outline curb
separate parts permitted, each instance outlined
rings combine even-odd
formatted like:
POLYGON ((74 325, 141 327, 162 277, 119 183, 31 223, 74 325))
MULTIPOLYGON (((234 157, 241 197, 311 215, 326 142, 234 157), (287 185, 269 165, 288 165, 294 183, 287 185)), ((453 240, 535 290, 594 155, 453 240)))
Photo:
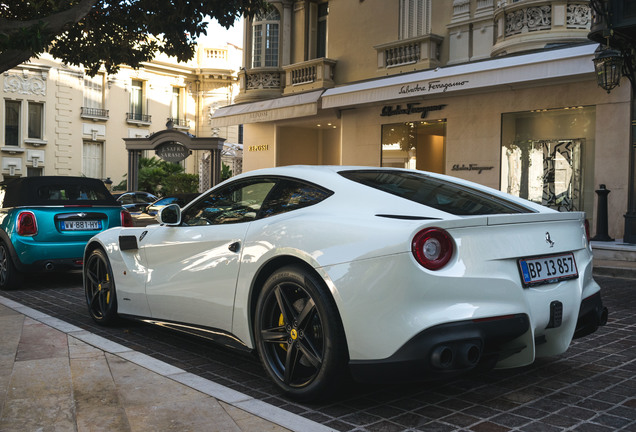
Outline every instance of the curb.
POLYGON ((63 321, 9 299, 0 295, 0 304, 12 309, 21 314, 40 322, 105 352, 112 354, 132 363, 212 397, 251 414, 264 419, 295 432, 336 432, 335 430, 318 423, 269 404, 237 391, 193 374, 142 353, 136 351, 63 321))

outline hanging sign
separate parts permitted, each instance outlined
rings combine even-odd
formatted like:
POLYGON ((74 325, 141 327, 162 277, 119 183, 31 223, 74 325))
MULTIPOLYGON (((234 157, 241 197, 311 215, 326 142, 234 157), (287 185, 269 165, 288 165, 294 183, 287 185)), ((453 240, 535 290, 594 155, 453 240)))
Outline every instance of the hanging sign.
POLYGON ((185 159, 190 155, 190 151, 184 146, 180 143, 175 141, 161 143, 155 150, 155 154, 162 159, 169 162, 179 162, 185 159))

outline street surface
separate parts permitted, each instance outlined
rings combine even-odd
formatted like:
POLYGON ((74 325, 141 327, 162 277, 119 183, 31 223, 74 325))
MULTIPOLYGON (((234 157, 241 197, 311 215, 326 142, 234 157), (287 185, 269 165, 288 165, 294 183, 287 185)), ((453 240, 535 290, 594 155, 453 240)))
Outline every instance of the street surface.
POLYGON ((318 404, 300 404, 287 400, 269 380, 256 357, 224 348, 210 342, 137 322, 127 321, 116 327, 102 328, 93 323, 86 311, 80 273, 29 276, 21 290, 0 292, 3 296, 205 378, 340 431, 465 431, 488 432, 521 431, 636 431, 636 281, 596 277, 602 288, 603 299, 609 310, 609 324, 592 335, 574 342, 564 355, 535 362, 532 366, 513 370, 495 371, 434 383, 397 383, 390 385, 348 385, 338 399, 318 404))

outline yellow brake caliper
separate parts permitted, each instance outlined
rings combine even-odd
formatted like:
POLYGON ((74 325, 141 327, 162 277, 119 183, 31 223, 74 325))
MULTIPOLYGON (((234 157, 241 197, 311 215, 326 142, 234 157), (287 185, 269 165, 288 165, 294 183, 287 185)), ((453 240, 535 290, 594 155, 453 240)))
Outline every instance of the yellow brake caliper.
MULTIPOLYGON (((279 326, 283 326, 283 328, 285 324, 283 315, 281 312, 279 319, 279 326)), ((284 350, 286 351, 287 349, 287 345, 285 344, 280 344, 280 347, 284 350)))
MULTIPOLYGON (((106 303, 109 304, 110 296, 110 290, 109 290, 106 297, 106 303)), ((107 272, 106 277, 106 281, 109 282, 109 275, 107 272)))
MULTIPOLYGON (((106 297, 106 303, 109 304, 110 298, 110 291, 108 291, 106 297)), ((101 291, 102 289, 102 283, 98 284, 98 291, 101 291)), ((109 275, 107 272, 106 277, 106 282, 109 282, 109 275)))

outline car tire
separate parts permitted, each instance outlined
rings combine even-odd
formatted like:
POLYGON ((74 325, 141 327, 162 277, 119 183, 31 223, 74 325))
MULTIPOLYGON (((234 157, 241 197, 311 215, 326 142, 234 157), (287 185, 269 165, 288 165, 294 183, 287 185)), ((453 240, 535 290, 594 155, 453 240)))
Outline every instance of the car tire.
POLYGON ((95 249, 90 253, 83 270, 83 278, 86 300, 90 316, 96 323, 104 325, 109 325, 114 323, 118 320, 116 292, 112 269, 108 258, 102 249, 95 249))
POLYGON ((297 266, 287 266, 273 273, 266 281, 261 292, 256 306, 254 330, 257 349, 260 358, 266 370, 278 387, 294 399, 307 401, 326 398, 336 392, 343 382, 346 375, 347 351, 343 327, 334 301, 321 280, 313 274, 297 266))
POLYGON ((21 285, 22 279, 22 273, 19 272, 12 259, 9 248, 4 242, 0 242, 0 290, 12 290, 17 288, 21 285))

